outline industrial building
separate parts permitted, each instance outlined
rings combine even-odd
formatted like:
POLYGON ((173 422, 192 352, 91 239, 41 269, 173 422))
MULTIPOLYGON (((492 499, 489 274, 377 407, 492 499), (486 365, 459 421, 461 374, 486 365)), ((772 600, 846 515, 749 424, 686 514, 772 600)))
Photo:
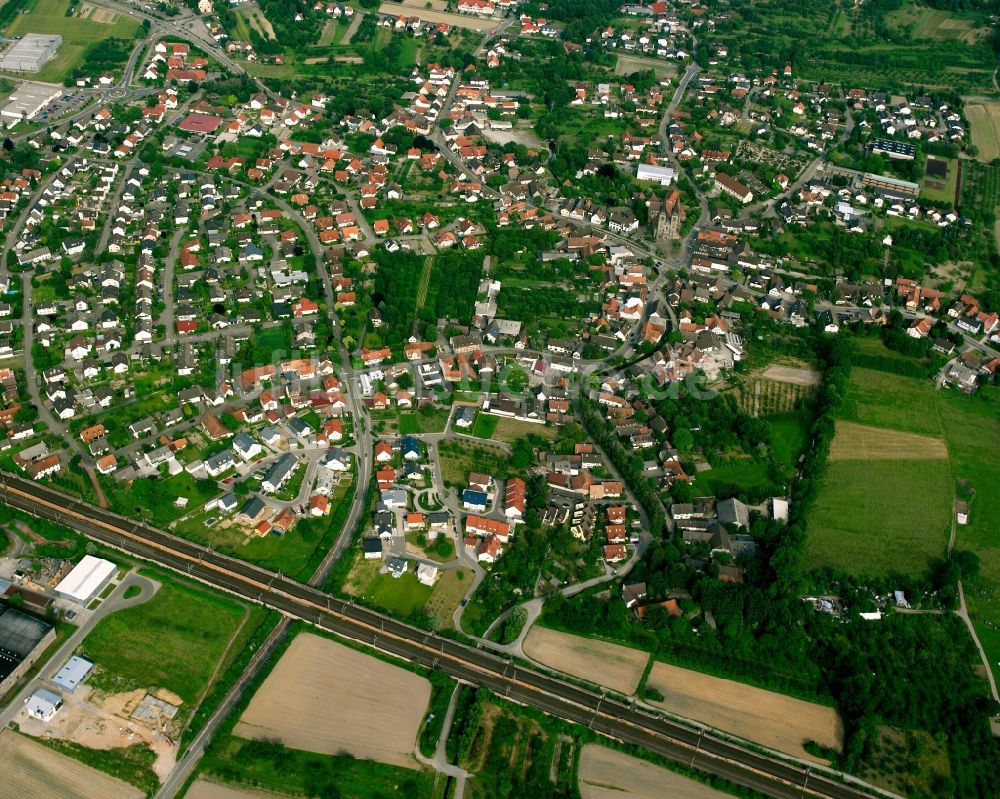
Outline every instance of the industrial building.
POLYGON ((39 689, 27 699, 25 701, 26 709, 29 716, 46 723, 52 720, 62 706, 62 698, 58 695, 45 689, 39 689))
POLYGON ((0 697, 8 692, 14 685, 34 664, 38 658, 55 639, 56 635, 54 627, 43 621, 4 604, 0 603, 0 697))
POLYGON ((8 128, 12 127, 22 120, 28 120, 33 118, 43 109, 62 95, 62 87, 37 83, 24 83, 17 87, 8 97, 0 109, 0 120, 8 128))
POLYGON ((53 685, 70 693, 74 692, 79 685, 89 676, 95 664, 78 656, 72 656, 52 680, 53 685))
POLYGON ((55 588, 56 593, 63 598, 86 607, 111 582, 117 571, 117 566, 113 563, 87 554, 55 588))
POLYGON ((62 37, 58 35, 38 34, 30 33, 17 40, 0 58, 0 69, 10 71, 18 71, 37 72, 54 56, 62 42, 62 37))

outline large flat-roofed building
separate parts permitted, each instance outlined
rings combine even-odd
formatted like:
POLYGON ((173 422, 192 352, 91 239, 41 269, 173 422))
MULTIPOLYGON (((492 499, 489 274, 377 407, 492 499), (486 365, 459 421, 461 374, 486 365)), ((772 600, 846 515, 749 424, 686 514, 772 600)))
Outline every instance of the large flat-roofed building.
POLYGON ((62 88, 54 85, 35 83, 23 83, 15 89, 0 108, 0 120, 8 128, 12 127, 21 121, 34 118, 39 112, 62 94, 62 88))
POLYGON ((0 602, 0 695, 7 693, 14 685, 34 664, 45 649, 56 639, 54 626, 0 602))
POLYGON ((0 57, 0 69, 10 71, 18 71, 37 72, 54 56, 62 42, 62 37, 58 35, 40 34, 29 33, 18 40, 0 57))
POLYGON ((111 581, 117 572, 117 566, 113 563, 87 554, 55 588, 56 593, 63 598, 84 606, 88 605, 111 581))
POLYGON ((89 676, 94 666, 92 662, 78 656, 73 656, 60 670, 52 680, 53 685, 71 693, 89 676))
POLYGON ((921 190, 918 184, 889 176, 870 173, 865 173, 862 180, 863 185, 894 196, 916 198, 921 190))

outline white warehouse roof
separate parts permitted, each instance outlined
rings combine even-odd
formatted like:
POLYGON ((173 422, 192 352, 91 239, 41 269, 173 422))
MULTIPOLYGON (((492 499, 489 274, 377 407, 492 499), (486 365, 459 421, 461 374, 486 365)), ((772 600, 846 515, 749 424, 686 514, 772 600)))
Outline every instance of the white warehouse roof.
POLYGON ((117 567, 114 563, 87 554, 56 587, 56 592, 66 598, 81 604, 87 604, 94 596, 116 573, 117 567))

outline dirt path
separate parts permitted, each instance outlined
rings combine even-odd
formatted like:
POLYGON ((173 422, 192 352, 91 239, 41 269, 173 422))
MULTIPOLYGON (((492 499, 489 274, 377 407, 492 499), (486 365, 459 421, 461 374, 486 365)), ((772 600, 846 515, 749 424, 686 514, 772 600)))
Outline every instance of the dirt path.
POLYGON ((95 490, 97 497, 99 508, 108 508, 109 504, 104 493, 96 474, 93 468, 87 466, 86 471, 95 490))
POLYGON ((346 45, 350 44, 353 37, 360 26, 365 12, 356 11, 349 26, 345 32, 340 42, 341 45, 346 45))

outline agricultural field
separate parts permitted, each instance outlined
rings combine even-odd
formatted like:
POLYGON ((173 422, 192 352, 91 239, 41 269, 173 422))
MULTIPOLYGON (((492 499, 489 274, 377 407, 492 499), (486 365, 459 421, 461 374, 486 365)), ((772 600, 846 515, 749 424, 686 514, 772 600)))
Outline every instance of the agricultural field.
POLYGON ((558 428, 554 426, 543 425, 504 417, 492 417, 499 419, 492 431, 490 437, 498 441, 509 443, 529 435, 534 435, 551 440, 558 436, 558 428))
POLYGON ((944 441, 939 438, 902 432, 841 421, 836 424, 836 434, 831 446, 830 461, 849 460, 920 460, 947 459, 948 453, 944 441))
POLYGON ((971 16, 961 16, 949 11, 931 8, 915 2, 911 2, 885 16, 885 21, 889 27, 916 40, 927 39, 945 41, 960 41, 969 45, 973 45, 988 37, 990 32, 989 28, 977 25, 976 20, 971 16))
POLYGON ((839 750, 843 743, 843 725, 835 709, 748 685, 655 661, 645 684, 665 697, 663 701, 647 701, 681 717, 693 719, 776 750, 818 762, 825 762, 808 753, 803 747, 806 742, 812 741, 828 748, 839 750))
POLYGON ((262 38, 270 40, 275 40, 276 36, 272 25, 263 12, 259 7, 254 6, 252 7, 239 9, 238 13, 246 18, 249 23, 253 28, 262 38))
POLYGON ((523 650, 527 656, 545 666, 603 686, 627 695, 635 694, 649 659, 647 652, 595 639, 578 636, 534 625, 523 642, 523 650))
POLYGON ((977 159, 984 163, 988 163, 1000 156, 1000 101, 979 99, 966 102, 964 112, 970 124, 972 142, 978 150, 977 159))
POLYGON ((113 692, 162 688, 176 694, 183 702, 181 713, 190 712, 201 701, 215 676, 224 672, 226 663, 237 655, 245 638, 259 623, 263 610, 252 610, 222 594, 209 592, 194 584, 185 584, 164 579, 156 594, 149 601, 103 618, 85 639, 81 653, 96 663, 101 671, 89 680, 94 687, 113 692))
POLYGON ((850 385, 839 414, 840 418, 862 424, 933 436, 941 436, 941 427, 936 407, 936 391, 932 382, 919 380, 875 370, 854 367, 852 371, 850 385))
POLYGON ((0 798, 5 799, 141 799, 144 793, 136 788, 10 730, 4 730, 0 735, 0 798))
POLYGON ((185 795, 185 799, 281 799, 281 795, 269 792, 231 787, 199 778, 191 787, 185 795))
POLYGON ((234 731, 237 736, 250 739, 273 739, 290 748, 329 755, 347 753, 355 757, 403 767, 417 767, 413 755, 417 737, 430 698, 431 686, 426 679, 406 670, 324 638, 310 634, 299 634, 247 706, 234 731))
MULTIPOLYGON (((595 744, 588 744, 582 748, 578 769, 578 785, 581 799, 663 799, 669 797, 688 799, 727 799, 732 795, 720 791, 664 768, 616 750, 595 744)), ((230 799, 227 797, 204 797, 204 799, 230 799)))
POLYGON ((86 3, 80 5, 76 15, 68 16, 69 0, 36 0, 29 13, 17 14, 5 32, 8 37, 22 36, 28 33, 57 34, 64 38, 54 58, 32 77, 40 81, 61 82, 64 77, 81 64, 87 48, 95 43, 112 38, 130 40, 136 38, 140 23, 125 14, 111 13, 86 3))
POLYGON ((678 72, 677 66, 660 59, 637 56, 619 54, 617 60, 615 68, 615 74, 621 76, 627 75, 637 72, 644 72, 651 69, 658 78, 674 78, 678 72))
POLYGON ((811 386, 801 383, 795 383, 752 377, 735 388, 735 395, 738 406, 746 413, 754 418, 760 418, 775 414, 785 414, 795 411, 812 390, 811 386))
POLYGON ((803 561, 808 568, 830 567, 874 576, 894 573, 925 574, 930 560, 944 556, 949 535, 952 500, 952 483, 947 459, 930 460, 837 460, 830 463, 809 522, 803 561))

